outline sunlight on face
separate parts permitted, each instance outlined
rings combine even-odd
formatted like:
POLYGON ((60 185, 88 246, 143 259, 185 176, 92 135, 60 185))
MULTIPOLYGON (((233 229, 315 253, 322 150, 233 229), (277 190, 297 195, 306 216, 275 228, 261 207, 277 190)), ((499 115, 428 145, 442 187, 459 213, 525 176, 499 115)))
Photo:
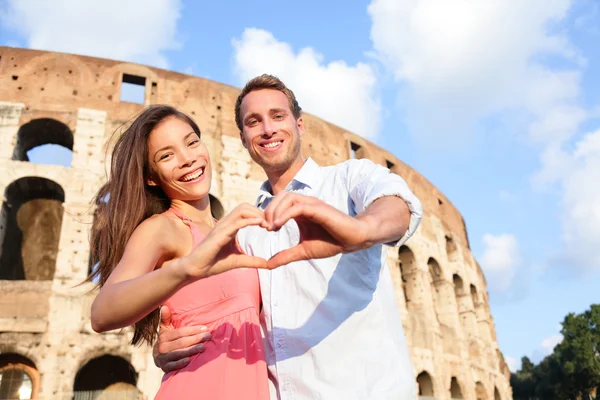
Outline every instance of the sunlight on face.
POLYGON ((148 142, 148 160, 153 176, 146 182, 151 186, 160 186, 170 199, 177 199, 185 201, 194 201, 199 200, 207 196, 210 188, 212 174, 209 155, 207 149, 191 126, 183 120, 170 116, 159 123, 151 133, 148 142))

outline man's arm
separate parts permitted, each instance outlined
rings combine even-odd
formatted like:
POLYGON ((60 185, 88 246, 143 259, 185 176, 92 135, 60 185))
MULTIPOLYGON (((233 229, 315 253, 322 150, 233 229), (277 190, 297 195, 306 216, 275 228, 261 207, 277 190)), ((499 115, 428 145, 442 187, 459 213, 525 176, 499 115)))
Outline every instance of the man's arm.
POLYGON ((399 245, 405 242, 415 231, 420 222, 422 214, 421 204, 402 178, 368 160, 354 160, 343 164, 347 190, 357 215, 351 216, 314 197, 286 192, 281 193, 274 197, 265 210, 265 218, 268 230, 279 230, 289 219, 294 219, 298 225, 300 236, 299 244, 289 249, 281 251, 268 261, 269 268, 274 268, 294 261, 324 258, 338 254, 357 251, 379 244, 399 245))

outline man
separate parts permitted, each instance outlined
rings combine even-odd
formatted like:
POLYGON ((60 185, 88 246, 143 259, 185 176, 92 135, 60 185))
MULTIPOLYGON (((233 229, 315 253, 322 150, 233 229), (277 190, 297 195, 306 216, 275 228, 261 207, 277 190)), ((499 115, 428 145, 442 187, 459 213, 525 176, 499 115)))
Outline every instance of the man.
MULTIPOLYGON (((422 218, 421 204, 401 178, 368 160, 351 160, 334 166, 320 167, 310 158, 305 160, 300 153, 304 126, 301 110, 292 92, 278 78, 263 74, 248 82, 238 97, 235 113, 242 143, 254 161, 264 169, 268 179, 261 187, 257 205, 264 210, 269 230, 253 226, 238 232, 238 243, 246 253, 267 259, 272 270, 259 270, 263 306, 261 323, 265 336, 265 350, 274 399, 416 399, 414 376, 382 244, 399 246, 413 234, 422 218)), ((155 352, 155 363, 165 370, 179 369, 189 356, 201 350, 201 346, 189 347, 202 339, 201 328, 177 331, 162 329, 155 352)), ((168 323, 169 311, 165 310, 163 321, 168 323)))

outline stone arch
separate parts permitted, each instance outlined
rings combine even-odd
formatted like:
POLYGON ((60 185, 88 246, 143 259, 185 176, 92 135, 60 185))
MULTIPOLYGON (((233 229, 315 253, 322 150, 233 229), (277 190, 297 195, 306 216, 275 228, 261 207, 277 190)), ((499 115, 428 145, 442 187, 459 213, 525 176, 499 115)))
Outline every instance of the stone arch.
POLYGON ((494 400, 502 400, 501 396, 497 387, 494 387, 494 400))
POLYGON ((21 126, 17 134, 17 142, 13 154, 13 160, 26 161, 30 161, 27 153, 31 150, 40 146, 53 145, 57 145, 67 149, 72 152, 74 139, 73 134, 69 127, 63 123, 54 119, 48 118, 39 118, 31 121, 21 126))
POLYGON ((417 289, 416 284, 416 263, 414 254, 408 246, 404 245, 398 249, 398 265, 401 273, 402 287, 407 308, 409 312, 414 309, 415 303, 415 297, 417 289))
POLYGON ((450 396, 452 400, 462 400, 463 398, 462 390, 457 378, 452 376, 451 380, 450 389, 450 396))
POLYGON ((480 303, 478 293, 476 288, 474 284, 471 284, 470 287, 470 291, 471 297, 473 304, 474 307, 477 307, 479 304, 480 303))
POLYGON ((485 387, 481 381, 477 381, 479 382, 476 382, 476 399, 479 400, 488 400, 488 395, 486 390, 485 387))
POLYGON ((454 286, 455 294, 457 298, 460 296, 464 295, 464 287, 462 278, 457 274, 453 274, 453 282, 454 286))
POLYGON ((75 377, 73 387, 74 395, 73 400, 92 398, 101 399, 118 398, 137 399, 141 394, 136 387, 137 384, 138 374, 130 363, 123 358, 118 356, 105 354, 94 358, 88 361, 80 368, 75 377))
POLYGON ((441 314, 442 316, 442 306, 440 297, 444 280, 442 271, 438 263, 435 259, 431 257, 427 262, 429 271, 430 283, 433 300, 434 309, 438 322, 442 321, 441 314))
POLYGON ((12 182, 5 190, 5 200, 2 206, 0 224, 0 239, 2 243, 0 250, 0 279, 15 280, 52 280, 54 275, 62 222, 65 193, 61 186, 55 182, 45 178, 37 177, 24 177, 12 182))
POLYGON ((225 213, 224 207, 223 207, 221 202, 219 201, 217 197, 211 194, 209 194, 210 203, 211 211, 213 218, 219 220, 224 217, 225 213))
POLYGON ((33 361, 17 353, 2 353, 0 356, 0 399, 35 399, 39 390, 40 379, 40 375, 33 361))
POLYGON ((420 398, 434 398, 434 386, 433 381, 430 375, 427 371, 422 371, 417 377, 418 394, 420 398))

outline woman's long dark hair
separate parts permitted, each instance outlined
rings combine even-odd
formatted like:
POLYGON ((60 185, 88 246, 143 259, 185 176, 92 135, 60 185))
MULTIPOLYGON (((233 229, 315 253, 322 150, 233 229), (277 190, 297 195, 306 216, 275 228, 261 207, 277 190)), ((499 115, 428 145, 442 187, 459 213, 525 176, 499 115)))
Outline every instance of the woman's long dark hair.
MULTIPOLYGON (((170 200, 158 186, 148 186, 148 179, 153 176, 148 160, 148 138, 157 125, 168 117, 175 117, 189 124, 200 138, 201 133, 196 123, 188 116, 172 107, 163 105, 155 105, 147 108, 135 119, 131 125, 117 140, 112 152, 109 175, 106 184, 100 188, 94 199, 97 207, 91 233, 91 263, 97 266, 85 281, 97 281, 99 287, 103 286, 112 272, 123 256, 127 242, 140 223, 151 216, 166 211, 170 205, 170 200)), ((155 341, 160 320, 159 309, 156 309, 135 324, 132 344, 138 344, 144 341, 151 344, 155 341)))

